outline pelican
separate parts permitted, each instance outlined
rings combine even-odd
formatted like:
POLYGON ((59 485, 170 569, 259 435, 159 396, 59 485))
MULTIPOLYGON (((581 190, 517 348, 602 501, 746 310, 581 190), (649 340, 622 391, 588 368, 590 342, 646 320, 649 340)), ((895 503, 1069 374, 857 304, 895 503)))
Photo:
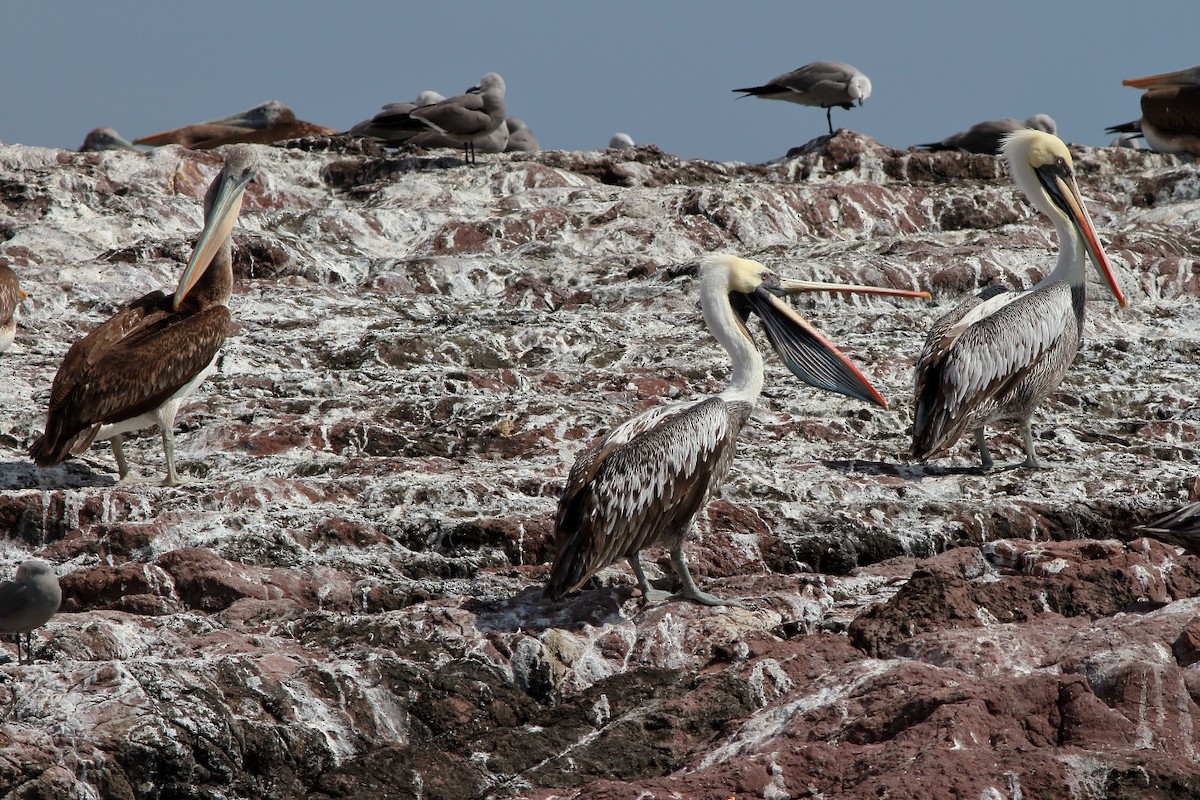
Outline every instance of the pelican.
POLYGON ((1012 118, 1002 118, 977 123, 967 130, 953 134, 937 142, 916 145, 917 148, 933 151, 957 151, 970 153, 999 155, 1004 137, 1014 131, 1026 128, 1039 130, 1052 134, 1056 134, 1056 124, 1052 118, 1044 114, 1039 114, 1022 121, 1012 118))
POLYGON ((953 445, 966 430, 973 430, 985 470, 994 465, 983 435, 986 423, 998 420, 1016 420, 1020 425, 1027 455, 1025 466, 1039 468, 1029 422, 1035 407, 1059 385, 1075 356, 1080 340, 1084 313, 1086 266, 1089 255, 1121 307, 1127 305, 1099 242, 1079 192, 1069 151, 1059 138, 1041 131, 1023 130, 1008 135, 1002 150, 1014 179, 1035 207, 1051 218, 1056 229, 1061 251, 1054 271, 1029 290, 1013 291, 997 285, 960 305, 933 325, 916 364, 915 414, 912 456, 922 461, 937 457, 953 445))
POLYGON ((101 127, 94 129, 87 134, 78 152, 95 152, 109 150, 123 150, 137 152, 137 148, 127 141, 116 131, 110 127, 101 127))
POLYGON ((230 148, 224 166, 209 188, 204 201, 205 224, 173 297, 157 290, 134 301, 70 347, 52 383, 45 433, 30 446, 30 455, 40 467, 52 466, 85 451, 96 438, 111 441, 122 483, 130 472, 123 453, 122 434, 154 425, 160 428, 166 461, 165 487, 180 484, 174 465, 173 420, 184 398, 210 371, 232 323, 228 305, 233 281, 231 232, 240 210, 244 191, 259 167, 251 146, 241 145, 230 148))
POLYGON ((816 61, 773 79, 765 85, 732 90, 744 93, 742 97, 751 96, 779 100, 810 106, 816 106, 826 109, 829 134, 833 133, 831 118, 831 108, 836 105, 850 110, 856 101, 860 107, 870 95, 872 90, 870 79, 855 67, 839 61, 816 61))
POLYGON ((1200 65, 1192 68, 1140 78, 1124 79, 1123 85, 1145 89, 1141 97, 1142 116, 1139 120, 1107 128, 1106 133, 1140 133, 1154 151, 1200 157, 1200 65))
POLYGON ((1192 502, 1165 514, 1144 525, 1135 528, 1139 533, 1181 548, 1193 555, 1200 555, 1200 502, 1192 502))
POLYGON ((474 146, 503 125, 505 118, 505 82, 498 73, 488 73, 474 86, 468 89, 466 93, 406 111, 384 112, 376 115, 372 120, 372 127, 387 130, 413 131, 417 132, 430 130, 439 132, 452 141, 463 145, 465 160, 474 162, 474 146))
POLYGON ((15 337, 15 333, 19 317, 19 303, 28 295, 20 288, 16 273, 6 265, 0 264, 0 352, 6 351, 11 345, 15 337))
POLYGON ((330 135, 337 133, 333 129, 297 119, 293 111, 281 102, 272 100, 239 113, 201 123, 185 126, 134 140, 133 144, 153 146, 176 144, 189 149, 211 149, 221 146, 239 143, 258 143, 267 144, 284 140, 316 135, 330 135))
POLYGON ((841 291, 929 297, 923 293, 868 287, 781 280, 759 262, 728 255, 709 255, 700 264, 700 302, 707 327, 733 360, 730 384, 716 397, 654 408, 627 421, 599 439, 578 457, 570 471, 556 514, 556 556, 543 594, 554 601, 578 589, 597 571, 623 557, 629 560, 645 600, 661 600, 665 593, 651 591, 639 561, 639 550, 658 545, 669 547, 674 569, 682 583, 682 597, 707 605, 741 605, 701 591, 689 574, 682 547, 691 523, 709 495, 718 489, 733 460, 737 437, 750 416, 764 383, 763 362, 746 325, 751 310, 761 318, 770 343, 793 374, 816 388, 839 392, 887 408, 884 400, 861 373, 833 344, 777 296, 805 291, 841 291))
POLYGON ((21 633, 25 634, 27 663, 32 665, 31 632, 49 621, 57 611, 61 603, 62 594, 58 579, 52 567, 43 560, 31 559, 21 563, 18 567, 13 580, 0 582, 0 633, 15 635, 17 646, 18 664, 23 663, 21 657, 21 633))

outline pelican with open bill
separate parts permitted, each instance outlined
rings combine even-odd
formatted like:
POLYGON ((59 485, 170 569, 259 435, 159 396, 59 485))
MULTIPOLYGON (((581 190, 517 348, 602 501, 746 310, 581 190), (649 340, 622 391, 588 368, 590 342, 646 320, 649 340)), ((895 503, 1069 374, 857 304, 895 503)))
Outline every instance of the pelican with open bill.
POLYGON ((938 456, 953 446, 966 430, 973 431, 985 471, 994 465, 983 433, 986 423, 1011 419, 1019 423, 1027 455, 1024 466, 1040 468, 1032 440, 1031 417, 1037 406, 1058 387, 1074 359, 1082 337, 1088 259, 1093 262, 1121 307, 1127 305, 1095 232, 1078 187, 1068 149, 1056 136, 1036 130, 1021 130, 1009 135, 1002 151, 1014 179, 1033 205, 1052 219, 1061 249, 1055 269, 1031 289, 1016 292, 997 285, 961 304, 934 324, 917 359, 915 377, 915 407, 912 456, 921 462, 938 456))
POLYGON ((544 588, 544 596, 553 600, 580 589, 594 573, 622 558, 629 559, 644 599, 662 600, 665 594, 652 591, 640 565, 639 551, 650 546, 667 546, 682 587, 682 597, 707 605, 741 605, 737 600, 723 600, 698 589, 688 570, 682 548, 694 518, 720 484, 731 466, 739 433, 748 420, 763 387, 763 360, 746 326, 751 312, 760 317, 772 347, 793 374, 814 387, 841 393, 886 408, 885 401, 849 359, 780 297, 807 291, 863 292, 928 298, 928 293, 855 286, 780 280, 760 262, 721 254, 707 256, 700 264, 700 300, 706 326, 732 359, 733 371, 728 385, 718 396, 654 408, 618 426, 580 454, 570 472, 556 513, 556 553, 550 576, 544 588))
POLYGON ((45 433, 30 446, 30 455, 39 466, 48 467, 84 452, 97 438, 111 440, 122 482, 129 478, 129 468, 123 455, 122 434, 154 425, 160 428, 166 461, 165 487, 180 484, 174 461, 173 420, 183 400, 209 373, 231 326, 229 306, 233 280, 231 232, 240 211, 243 195, 259 166, 252 146, 240 145, 230 148, 224 165, 209 188, 204 201, 205 224, 173 297, 157 290, 131 303, 70 347, 52 383, 45 433))

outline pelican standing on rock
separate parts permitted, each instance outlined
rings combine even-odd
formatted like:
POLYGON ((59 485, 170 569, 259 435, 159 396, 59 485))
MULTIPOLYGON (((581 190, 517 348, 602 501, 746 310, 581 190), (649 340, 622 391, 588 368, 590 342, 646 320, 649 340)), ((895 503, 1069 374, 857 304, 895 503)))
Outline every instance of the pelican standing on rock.
POLYGON ((19 307, 21 300, 27 297, 26 293, 20 289, 17 275, 9 266, 0 264, 0 352, 6 351, 11 345, 15 337, 15 333, 19 317, 19 307))
POLYGON ((1001 419, 1019 422, 1027 455, 1025 466, 1040 468, 1029 423, 1036 406, 1059 386, 1079 347, 1084 315, 1087 260, 1091 258, 1122 308, 1127 304, 1102 249, 1080 195, 1068 149, 1055 135, 1033 130, 1021 130, 1008 135, 1002 151, 1014 179, 1033 205, 1052 219, 1061 246, 1056 269, 1029 290, 1013 291, 997 285, 970 299, 937 321, 931 330, 916 364, 915 413, 912 456, 921 462, 938 456, 951 447, 966 430, 973 430, 985 470, 994 464, 984 438, 985 424, 1001 419))
POLYGON ((829 133, 833 133, 831 118, 831 108, 836 105, 850 110, 856 102, 860 107, 870 95, 872 90, 870 79, 855 67, 839 61, 816 61, 773 79, 765 85, 732 90, 752 96, 826 108, 829 133))
POLYGON ((1106 128, 1107 133, 1140 133, 1154 151, 1200 157, 1200 65, 1187 69, 1145 77, 1122 80, 1123 85, 1145 89, 1141 99, 1142 117, 1136 121, 1106 128))
POLYGON ((21 634, 25 634, 27 663, 32 664, 31 632, 49 621, 57 611, 61 603, 62 594, 58 579, 52 567, 44 561, 37 559, 30 559, 19 564, 13 580, 0 582, 0 633, 16 635, 18 664, 23 663, 21 657, 21 634))
POLYGON ((122 482, 130 475, 122 447, 122 434, 154 425, 160 427, 166 462, 165 486, 179 485, 174 460, 173 420, 184 398, 207 376, 230 329, 231 317, 228 307, 233 281, 231 231, 238 216, 246 187, 258 171, 258 160, 251 145, 231 146, 223 168, 209 187, 204 202, 205 224, 173 297, 156 290, 135 301, 71 346, 53 380, 45 432, 30 448, 30 455, 39 466, 49 467, 85 451, 96 438, 111 440, 122 482))
POLYGON ((718 489, 732 462, 737 438, 760 394, 764 382, 763 361, 745 325, 752 310, 760 317, 772 346, 793 374, 816 388, 839 392, 886 408, 886 403, 856 367, 809 323, 778 297, 805 291, 842 291, 929 297, 927 293, 781 280, 759 262, 726 255, 709 255, 700 263, 700 302, 707 327, 733 360, 733 373, 727 388, 715 397, 654 408, 618 426, 581 454, 571 469, 556 513, 556 557, 543 595, 554 600, 581 588, 594 573, 621 558, 629 559, 644 599, 663 600, 664 593, 651 591, 639 561, 639 551, 650 546, 667 546, 682 587, 682 597, 707 605, 742 605, 737 601, 720 599, 699 589, 689 573, 682 548, 692 521, 711 493, 718 489))

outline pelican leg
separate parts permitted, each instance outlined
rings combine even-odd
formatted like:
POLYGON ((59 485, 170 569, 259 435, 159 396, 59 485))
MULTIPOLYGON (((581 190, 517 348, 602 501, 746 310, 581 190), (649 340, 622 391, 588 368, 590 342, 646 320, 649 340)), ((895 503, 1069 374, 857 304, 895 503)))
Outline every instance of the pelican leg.
POLYGON ((162 440, 164 452, 166 460, 166 476, 160 484, 165 487, 180 486, 182 482, 177 475, 175 467, 175 454, 173 430, 171 425, 167 425, 162 428, 162 440))
POLYGON ((1025 446, 1027 457, 1024 466, 1035 469, 1044 469, 1045 465, 1038 460, 1035 450, 1030 420, 1026 419, 1021 422, 1020 426, 1025 446))
POLYGON ((124 483, 130 474, 130 469, 123 452, 123 436, 118 434, 109 440, 112 447, 115 459, 117 463, 119 475, 119 483, 124 483))
POLYGON ((989 470, 994 466, 994 462, 986 443, 985 439, 984 426, 980 426, 974 431, 976 444, 981 456, 983 470, 989 470))
POLYGON ((745 604, 735 599, 722 599, 700 590, 695 583, 686 564, 683 552, 683 546, 682 541, 671 549, 671 557, 674 568, 682 583, 681 597, 709 606, 728 606, 746 608, 745 604))
POLYGON ((637 552, 628 557, 632 568, 636 576, 641 593, 642 591, 643 601, 648 604, 664 602, 670 597, 670 593, 660 590, 652 589, 644 574, 637 552))

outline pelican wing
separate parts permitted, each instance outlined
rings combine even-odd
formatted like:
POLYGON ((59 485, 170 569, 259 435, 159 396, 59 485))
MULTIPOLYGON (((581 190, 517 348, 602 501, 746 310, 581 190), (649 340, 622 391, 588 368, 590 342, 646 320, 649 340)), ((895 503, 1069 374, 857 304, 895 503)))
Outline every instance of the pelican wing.
POLYGON ((1077 330, 1069 285, 1055 282, 1036 292, 1004 293, 977 298, 938 321, 930 332, 917 363, 913 453, 918 459, 930 458, 953 444, 966 430, 977 426, 1002 404, 1002 399, 1028 372, 1045 368, 1043 363, 1067 333, 1077 330))
POLYGON ((171 312, 171 297, 155 291, 121 311, 72 346, 54 379, 45 434, 29 449, 36 462, 43 466, 56 463, 90 445, 91 437, 77 441, 78 436, 101 424, 133 418, 158 408, 211 363, 228 333, 231 316, 227 307, 216 305, 192 314, 171 312))
POLYGON ((1143 119, 1153 121, 1154 126, 1167 133, 1190 134, 1195 135, 1200 129, 1200 86, 1170 86, 1151 89, 1143 93, 1141 100, 1143 119))
POLYGON ((751 405, 711 398, 698 403, 654 409, 612 431, 579 457, 570 473, 556 515, 556 553, 552 574, 545 587, 546 596, 555 599, 577 589, 600 569, 647 546, 682 537, 713 486, 718 485, 731 464, 737 435, 749 416, 751 405))

